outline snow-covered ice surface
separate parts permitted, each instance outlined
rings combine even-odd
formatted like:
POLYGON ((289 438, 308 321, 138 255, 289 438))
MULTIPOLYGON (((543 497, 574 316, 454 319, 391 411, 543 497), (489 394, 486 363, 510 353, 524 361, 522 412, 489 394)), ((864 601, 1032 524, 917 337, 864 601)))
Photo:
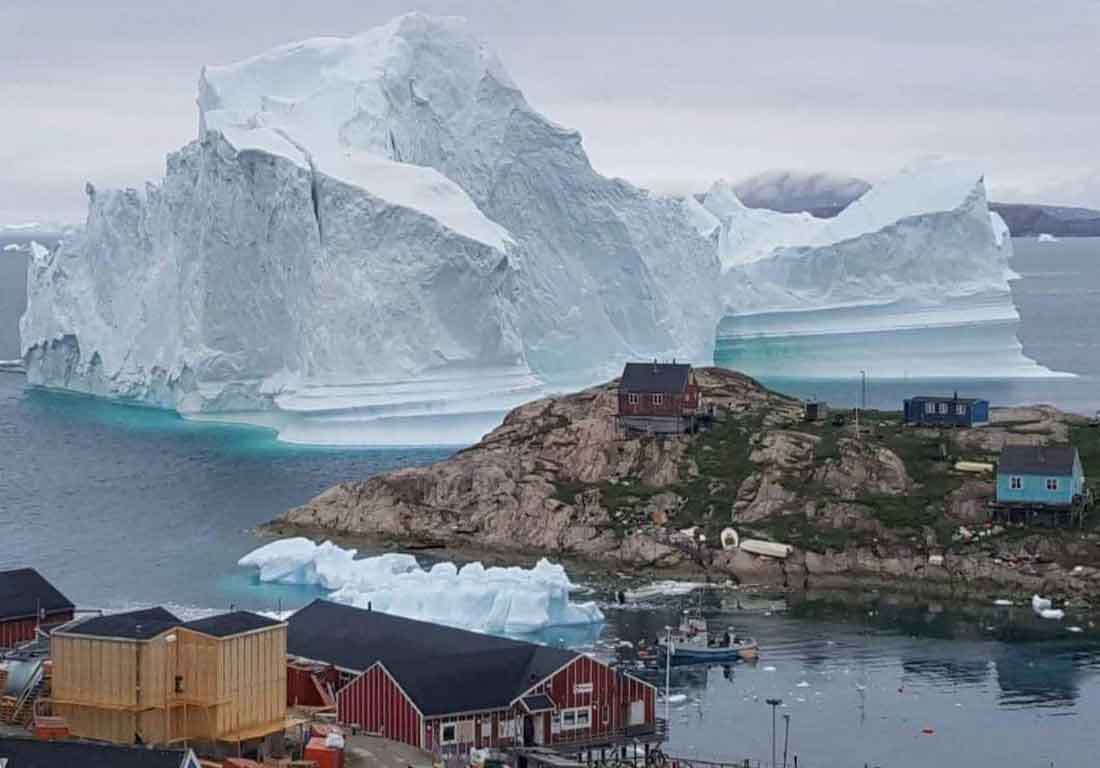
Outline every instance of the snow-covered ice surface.
POLYGON ((171 408, 189 416, 271 426, 285 441, 350 445, 473 442, 509 408, 554 388, 571 388, 610 378, 627 359, 660 357, 711 363, 720 318, 848 307, 920 306, 1007 290, 1009 242, 1003 223, 987 209, 981 172, 964 165, 926 161, 873 188, 833 220, 748 209, 720 182, 700 202, 657 195, 593 171, 577 134, 534 111, 490 48, 471 35, 463 21, 413 13, 354 37, 320 38, 287 45, 235 64, 205 67, 199 77, 199 137, 168 157, 165 179, 140 189, 100 190, 90 185, 86 225, 52 250, 33 254, 21 336, 29 383, 171 408))
POLYGON ((534 633, 550 627, 602 623, 604 616, 595 603, 571 601, 570 593, 577 590, 562 566, 542 559, 532 568, 484 566, 476 562, 459 567, 447 561, 424 570, 412 555, 391 553, 356 559, 357 551, 326 542, 318 544, 301 537, 274 541, 240 558, 239 566, 257 568, 262 582, 315 585, 330 591, 328 599, 363 608, 367 607, 411 618, 486 632, 516 635, 534 633))

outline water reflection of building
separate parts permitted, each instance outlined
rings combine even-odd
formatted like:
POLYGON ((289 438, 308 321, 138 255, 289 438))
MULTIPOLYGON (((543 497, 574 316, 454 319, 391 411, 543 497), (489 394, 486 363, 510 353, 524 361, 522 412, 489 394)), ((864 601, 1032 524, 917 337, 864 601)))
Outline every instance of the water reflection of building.
POLYGON ((1057 651, 1038 645, 1021 645, 1017 646, 1004 646, 994 659, 998 684, 1001 690, 1000 705, 1008 707, 1058 706, 1072 706, 1079 696, 1079 687, 1082 674, 1081 666, 1086 660, 1085 655, 1064 649, 1057 651))
MULTIPOLYGON (((953 658, 941 656, 910 658, 902 658, 902 667, 905 674, 925 679, 935 684, 948 683, 954 685, 980 685, 988 680, 990 672, 990 662, 987 657, 961 656, 953 658)), ((949 650, 943 646, 938 646, 936 650, 949 650)))

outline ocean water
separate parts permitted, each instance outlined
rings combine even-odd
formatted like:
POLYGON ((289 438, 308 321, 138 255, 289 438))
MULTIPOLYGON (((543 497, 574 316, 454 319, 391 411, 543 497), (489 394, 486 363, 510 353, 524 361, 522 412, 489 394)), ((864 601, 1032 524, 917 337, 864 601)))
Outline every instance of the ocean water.
MULTIPOLYGON (((771 715, 763 699, 777 695, 790 719, 790 750, 803 766, 885 766, 972 765, 978 767, 1086 765, 1100 750, 1100 733, 1091 727, 1100 708, 1099 645, 1090 617, 1071 614, 1064 623, 1040 623, 1025 609, 973 611, 949 604, 897 602, 876 593, 784 604, 730 593, 707 593, 702 606, 719 627, 727 623, 758 638, 765 651, 759 664, 673 670, 672 687, 688 699, 671 708, 671 753, 708 758, 765 758, 769 754, 771 715)), ((82 607, 117 608, 161 603, 185 612, 238 607, 261 609, 297 607, 321 593, 316 589, 264 585, 234 563, 262 541, 253 528, 335 483, 394 468, 440 460, 451 448, 363 450, 316 449, 280 444, 269 430, 189 422, 164 412, 114 405, 88 398, 26 390, 21 376, 0 374, 0 569, 28 565, 41 569, 82 607)), ((1044 365, 1078 373, 1073 379, 959 377, 921 382, 916 374, 892 382, 870 373, 870 404, 893 407, 914 389, 977 388, 996 402, 1047 401, 1087 412, 1096 399, 1095 377, 1100 375, 1100 323, 1096 298, 1100 285, 1100 240, 1041 244, 1017 240, 1015 269, 1021 274, 1011 294, 1022 318, 1015 331, 1028 354, 1044 365)), ((618 584, 610 574, 576 567, 577 580, 592 585, 608 616, 605 626, 547 632, 542 639, 616 656, 660 684, 664 674, 645 665, 633 649, 662 633, 695 598, 687 597, 623 608, 608 599, 618 584)), ((852 403, 860 396, 855 377, 831 380, 767 377, 779 389, 852 403)), ((0 280, 0 307, 14 306, 10 293, 23 288, 17 279, 0 280)))

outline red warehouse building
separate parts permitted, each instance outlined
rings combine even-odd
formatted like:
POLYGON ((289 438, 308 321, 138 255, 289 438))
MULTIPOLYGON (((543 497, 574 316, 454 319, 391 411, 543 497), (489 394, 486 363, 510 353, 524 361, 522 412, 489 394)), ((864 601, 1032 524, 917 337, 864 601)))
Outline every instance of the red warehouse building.
POLYGON ((72 620, 74 615, 74 605, 51 584, 34 569, 26 568, 16 570, 0 571, 0 648, 11 648, 34 639, 38 628, 53 626, 72 620))
POLYGON ((473 748, 543 746, 574 753, 611 747, 624 743, 655 744, 664 739, 664 723, 657 720, 655 687, 576 652, 491 636, 318 600, 289 618, 288 649, 293 664, 322 661, 339 673, 342 684, 336 694, 339 721, 437 754, 464 753, 473 748))
POLYGON ((618 386, 618 415, 621 426, 630 431, 658 434, 678 434, 691 431, 704 411, 700 389, 695 380, 692 366, 685 364, 666 364, 654 362, 650 363, 626 363, 618 386))

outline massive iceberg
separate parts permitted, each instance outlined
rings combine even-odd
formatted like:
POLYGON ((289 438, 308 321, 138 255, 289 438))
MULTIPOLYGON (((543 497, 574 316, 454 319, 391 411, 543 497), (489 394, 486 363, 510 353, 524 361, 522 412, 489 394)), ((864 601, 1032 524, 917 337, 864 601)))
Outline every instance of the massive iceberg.
POLYGON ((274 541, 247 554, 238 561, 242 567, 256 568, 262 582, 315 585, 329 592, 328 599, 412 618, 498 634, 529 634, 553 627, 585 625, 603 622, 603 614, 593 602, 572 602, 570 594, 578 588, 569 579, 563 567, 543 559, 530 569, 515 567, 485 567, 476 561, 459 567, 449 562, 438 563, 424 570, 412 555, 392 553, 356 559, 357 551, 326 542, 319 545, 304 537, 274 541))
POLYGON ((1004 292, 1010 246, 1002 222, 988 213, 980 172, 943 165, 927 166, 873 188, 834 220, 748 209, 720 182, 700 201, 661 196, 594 172, 575 132, 557 125, 533 110, 494 54, 457 19, 409 14, 356 37, 308 39, 232 65, 204 68, 198 83, 198 138, 168 157, 165 179, 140 189, 102 190, 88 184, 88 221, 59 246, 34 257, 28 276, 28 308, 19 327, 29 383, 178 410, 189 417, 265 424, 294 442, 349 444, 469 442, 493 426, 505 410, 546 390, 580 386, 611 376, 625 359, 657 357, 712 361, 720 319, 917 302, 1004 292))
POLYGON ((304 441, 363 442, 363 430, 379 424, 367 443, 393 438, 399 421, 498 413, 539 393, 549 383, 585 383, 638 355, 705 359, 711 351, 717 317, 715 249, 685 218, 683 203, 599 175, 591 168, 577 135, 534 112, 493 53, 470 34, 461 20, 411 14, 354 38, 314 38, 233 65, 204 68, 199 83, 199 137, 169 157, 164 182, 114 192, 88 186, 89 212, 85 229, 32 266, 22 337, 29 382, 171 408, 193 415, 260 420, 304 441))
POLYGON ((723 319, 718 332, 719 357, 757 375, 800 377, 848 376, 861 369, 873 369, 879 377, 1025 377, 1052 374, 1023 355, 1016 333, 1019 318, 1010 294, 1012 244, 1005 222, 988 208, 983 173, 967 163, 934 158, 921 161, 867 191, 834 218, 818 219, 805 212, 789 214, 746 208, 726 182, 715 183, 699 206, 714 219, 696 218, 701 232, 717 232, 722 270, 723 319))

